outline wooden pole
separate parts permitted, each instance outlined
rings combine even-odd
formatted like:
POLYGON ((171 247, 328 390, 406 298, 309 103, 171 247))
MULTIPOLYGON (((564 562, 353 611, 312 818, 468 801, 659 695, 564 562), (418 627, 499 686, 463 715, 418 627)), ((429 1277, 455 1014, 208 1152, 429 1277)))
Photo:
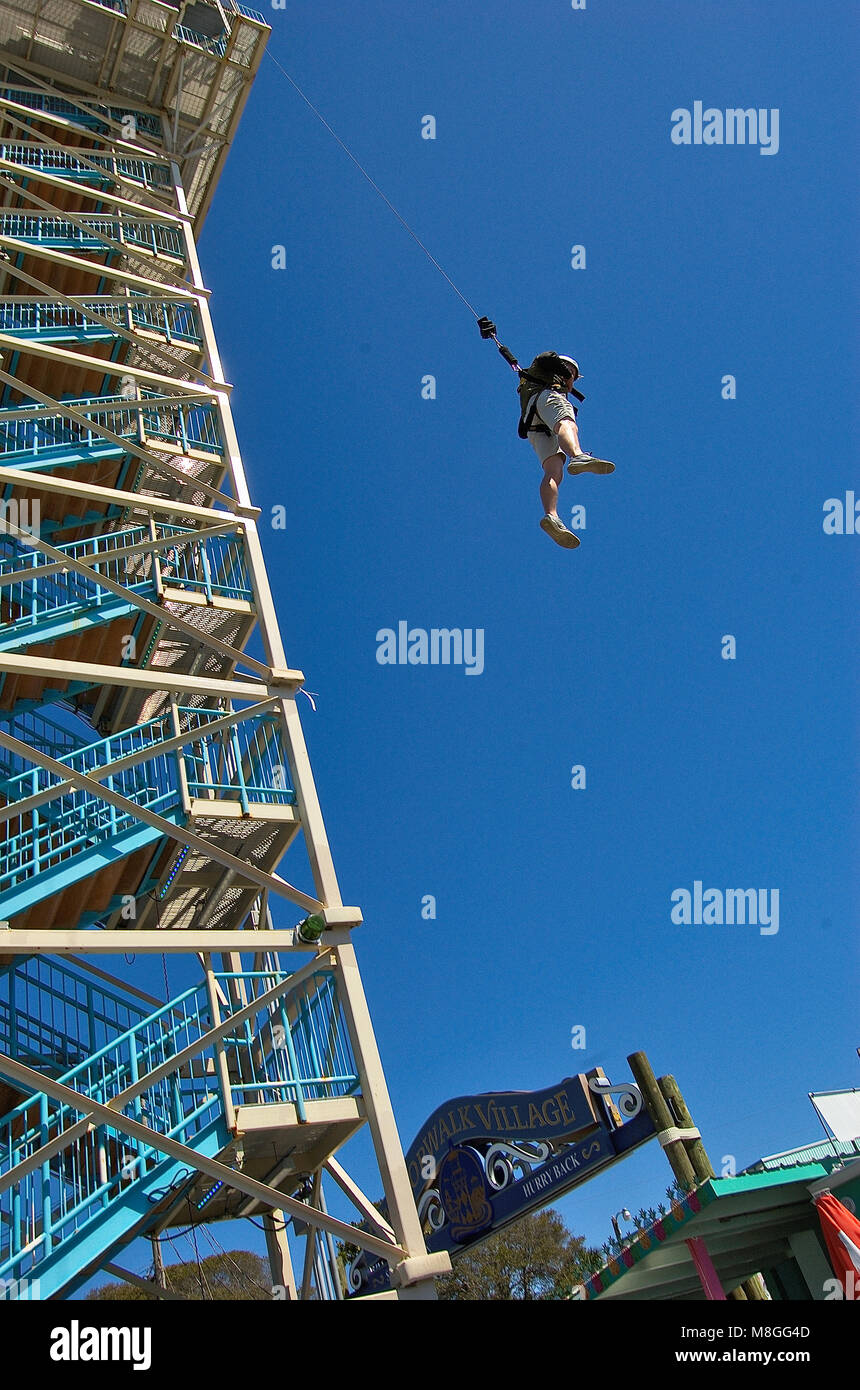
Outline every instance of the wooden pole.
MULTIPOLYGON (((669 1107, 674 1112, 676 1125, 681 1128, 694 1128, 694 1122, 674 1076, 668 1075, 658 1079, 657 1084, 669 1107)), ((701 1138, 682 1140, 697 1180, 702 1181, 716 1177, 715 1172, 701 1138)))
MULTIPOLYGON (((673 1129, 693 1127, 686 1124, 679 1124, 671 1110, 666 1095, 656 1079, 645 1054, 640 1052, 627 1057, 635 1080, 642 1094, 647 1109, 660 1135, 673 1129)), ((703 1146, 697 1156, 697 1162, 702 1169, 702 1173, 697 1173, 685 1146, 687 1141, 679 1138, 675 1140, 665 1139, 661 1140, 665 1153, 679 1184, 686 1189, 694 1187, 697 1181, 714 1175, 703 1146), (709 1171, 704 1173, 704 1164, 709 1171)), ((746 1295, 740 1288, 727 1294, 727 1299, 746 1299, 746 1295)), ((689 1113, 677 1088, 673 1081, 674 1089, 680 1099, 684 1114, 689 1118, 689 1113)))
POLYGON ((764 1291, 764 1283, 762 1274, 758 1273, 743 1281, 741 1286, 749 1300, 760 1301, 768 1301, 766 1293, 764 1291))
MULTIPOLYGON (((674 1076, 668 1075, 658 1079, 657 1084, 670 1109, 674 1113, 676 1126, 687 1129, 695 1128, 693 1119, 674 1076)), ((701 1137, 682 1141, 697 1180, 703 1181, 717 1177, 701 1137)), ((760 1274, 745 1280, 727 1295, 729 1299, 761 1301, 765 1298, 760 1274)))
MULTIPOLYGON (((659 1087, 653 1071, 645 1053, 637 1052, 627 1058, 635 1081, 642 1095, 644 1104, 659 1134, 674 1127, 675 1123, 666 1100, 659 1087)), ((683 1143, 680 1139, 663 1143, 664 1151, 675 1177, 682 1187, 689 1189, 695 1185, 696 1175, 683 1143)))
POLYGON ((160 1240, 159 1236, 156 1235, 151 1238, 151 1243, 153 1255, 154 1271, 154 1282, 162 1289, 166 1288, 166 1281, 162 1253, 160 1240))

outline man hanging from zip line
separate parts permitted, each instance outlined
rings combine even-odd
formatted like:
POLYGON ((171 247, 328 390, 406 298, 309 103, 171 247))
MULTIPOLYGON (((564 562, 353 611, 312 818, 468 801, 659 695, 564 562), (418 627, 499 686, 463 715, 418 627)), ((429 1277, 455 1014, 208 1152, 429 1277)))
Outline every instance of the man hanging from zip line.
POLYGON ((541 528, 562 548, 574 549, 580 545, 579 538, 564 525, 557 513, 559 487, 562 480, 565 457, 569 457, 568 472, 573 475, 588 472, 605 475, 614 472, 615 465, 607 460, 597 458, 582 451, 576 422, 577 408, 567 399, 571 393, 581 402, 584 398, 574 385, 580 375, 578 363, 571 357, 549 351, 538 354, 528 368, 520 370, 518 392, 521 404, 519 435, 531 443, 543 467, 544 477, 540 487, 540 495, 545 514, 540 523, 541 528))

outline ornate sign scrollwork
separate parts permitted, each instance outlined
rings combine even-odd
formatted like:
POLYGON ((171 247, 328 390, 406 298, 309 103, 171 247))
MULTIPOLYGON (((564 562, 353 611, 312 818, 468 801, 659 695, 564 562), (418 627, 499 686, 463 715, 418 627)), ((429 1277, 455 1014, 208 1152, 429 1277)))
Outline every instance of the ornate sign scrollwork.
POLYGON ((552 1152, 548 1143, 540 1143, 517 1145, 502 1143, 495 1143, 484 1154, 485 1173, 488 1182, 494 1190, 501 1190, 508 1186, 514 1179, 515 1170, 519 1170, 520 1176, 525 1176, 531 1171, 534 1164, 544 1162, 552 1152))
POLYGON ((418 1214, 422 1224, 428 1223, 432 1230, 439 1230, 445 1225, 446 1217, 438 1190, 430 1187, 422 1196, 418 1205, 418 1214))
POLYGON ((631 1119, 640 1113, 643 1107, 643 1101, 639 1088, 632 1083, 612 1085, 607 1078, 593 1077, 589 1079, 589 1087, 592 1092, 607 1099, 611 1096, 618 1097, 617 1107, 622 1116, 626 1119, 631 1119))

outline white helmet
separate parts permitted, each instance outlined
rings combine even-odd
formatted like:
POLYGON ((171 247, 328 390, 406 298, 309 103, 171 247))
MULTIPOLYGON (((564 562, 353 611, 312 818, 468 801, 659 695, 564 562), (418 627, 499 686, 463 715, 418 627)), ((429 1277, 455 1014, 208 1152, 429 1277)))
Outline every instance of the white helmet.
POLYGON ((559 354, 560 360, 571 368, 575 380, 581 376, 577 361, 569 356, 559 354))

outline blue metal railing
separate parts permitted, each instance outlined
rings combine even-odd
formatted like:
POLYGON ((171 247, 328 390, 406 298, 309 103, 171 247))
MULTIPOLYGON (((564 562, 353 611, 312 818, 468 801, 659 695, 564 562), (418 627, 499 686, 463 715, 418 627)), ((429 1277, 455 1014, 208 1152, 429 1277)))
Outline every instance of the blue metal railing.
MULTIPOLYGON (((2 621, 0 625, 0 648, 12 647, 29 631, 31 642, 48 618, 56 623, 65 618, 70 625, 86 613, 91 620, 96 609, 108 614, 124 602, 93 578, 69 569, 26 578, 16 583, 0 585, 2 600, 2 621)), ((63 555, 94 567, 98 574, 121 584, 133 593, 157 597, 157 585, 153 559, 150 554, 116 555, 116 550, 149 539, 149 529, 137 526, 126 531, 110 532, 57 547, 63 555)), ((17 545, 10 554, 0 554, 0 579, 10 577, 21 571, 48 569, 54 562, 41 551, 32 551, 17 545)))
POLYGON ((214 454, 223 454, 223 444, 217 422, 217 415, 214 407, 207 404, 197 404, 166 406, 159 404, 158 392, 143 390, 141 394, 141 416, 146 436, 158 446, 160 442, 172 444, 185 451, 194 450, 214 454))
POLYGON ((176 226, 145 217, 131 217, 126 214, 111 216, 81 215, 80 224, 61 217, 15 212, 0 213, 0 234, 32 245, 76 251, 111 251, 110 240, 184 263, 185 251, 181 232, 176 226))
MULTIPOLYGON (((76 737, 72 731, 49 713, 47 708, 14 714, 8 712, 0 716, 0 726, 13 736, 56 758, 73 752, 81 746, 81 739, 76 737)), ((12 756, 4 751, 2 755, 5 760, 12 756)), ((5 776, 12 776, 11 765, 5 776)))
MULTIPOLYGON (((125 1201, 126 1190, 156 1167, 163 1157, 155 1147, 123 1137, 122 1132, 103 1125, 71 1141, 61 1152, 22 1176, 15 1186, 0 1194, 0 1275, 38 1273, 38 1265, 66 1242, 80 1236, 112 1203, 125 1201)), ((211 1027, 205 994, 194 988, 148 1016, 81 1063, 62 1074, 59 1080, 99 1103, 106 1103, 142 1076, 200 1038, 211 1027)), ((161 1078, 124 1106, 122 1113, 188 1145, 223 1110, 213 1080, 188 1067, 161 1078)), ((0 1121, 0 1175, 9 1173, 51 1140, 60 1137, 81 1119, 81 1113, 40 1093, 24 1101, 0 1121)), ((129 1210, 129 1224, 139 1219, 135 1210, 129 1210)))
MULTIPOLYGON (((238 799, 247 813, 251 802, 272 805, 293 805, 296 795, 288 785, 284 751, 279 738, 280 723, 276 714, 262 714, 202 739, 182 750, 189 795, 203 799, 238 799)), ((219 711, 203 708, 179 707, 178 713, 184 730, 206 730, 207 724, 222 716, 219 711)))
MULTIPOLYGON (((155 523, 153 537, 144 526, 109 532, 56 547, 63 555, 91 566, 98 575, 114 581, 135 594, 157 598, 160 583, 165 587, 204 595, 210 602, 216 597, 249 603, 253 595, 242 538, 234 533, 202 538, 182 527, 155 523), (161 552, 122 553, 136 544, 169 537, 174 543, 161 552)), ((50 570, 55 562, 41 551, 28 550, 24 543, 0 532, 0 580, 11 579, 17 572, 28 572, 20 582, 0 583, 0 648, 13 647, 26 632, 31 643, 49 619, 53 625, 68 618, 69 630, 86 615, 91 622, 99 611, 108 618, 128 609, 130 603, 99 584, 97 579, 72 570, 39 574, 38 570, 50 570)))
MULTIPOLYGON (((275 715, 255 715, 234 726, 206 734, 206 728, 223 713, 215 709, 179 709, 180 731, 198 739, 177 751, 164 752, 160 746, 175 733, 170 716, 164 715, 64 755, 57 761, 85 775, 139 752, 147 755, 138 763, 105 779, 105 786, 139 806, 164 815, 182 815, 182 766, 191 797, 239 801, 245 811, 252 805, 293 805, 296 793, 286 784, 286 757, 281 748, 275 715)), ((34 879, 108 843, 114 847, 119 837, 140 825, 137 816, 104 801, 86 789, 74 788, 40 806, 28 808, 5 820, 5 838, 0 847, 0 916, 5 893, 29 886, 34 879)), ((18 755, 11 755, 11 762, 23 768, 0 783, 0 800, 7 809, 56 785, 60 778, 40 767, 25 767, 18 755)))
POLYGON ((0 975, 0 1050, 35 1068, 57 1075, 104 1047, 145 1017, 150 1010, 129 994, 120 994, 77 966, 45 956, 35 956, 17 960, 0 975))
POLYGON ((93 320, 91 313, 99 315, 131 332, 143 330, 163 337, 167 342, 193 346, 203 346, 195 307, 183 301, 142 298, 106 298, 89 300, 81 308, 52 301, 17 300, 0 300, 0 332, 26 338, 87 340, 92 339, 110 339, 115 336, 108 327, 93 320))
MULTIPOLYGON (((226 40, 212 38, 180 24, 174 24, 173 36, 182 39, 217 55, 222 56, 226 48, 226 40)), ((261 13, 233 0, 225 0, 224 7, 228 13, 232 12, 269 28, 268 22, 261 13)), ((128 14, 127 0, 91 0, 91 2, 103 8, 124 16, 128 14)))
MULTIPOLYGON (((207 404, 159 404, 158 392, 144 390, 139 401, 114 395, 74 398, 66 402, 95 425, 101 424, 124 439, 143 445, 150 441, 156 449, 161 444, 217 456, 224 452, 215 408, 207 404)), ((24 466, 48 465, 59 456, 85 457, 93 450, 104 452, 118 449, 95 428, 77 422, 40 404, 22 403, 9 412, 0 409, 0 458, 21 458, 24 466), (16 419, 5 418, 12 413, 21 417, 16 419)))
POLYGON ((164 190, 172 187, 170 165, 153 159, 119 155, 93 150, 80 157, 69 151, 30 143, 2 143, 0 147, 0 158, 20 167, 82 183, 103 186, 121 178, 153 190, 164 190))
MULTIPOLYGON (((223 1097, 218 1088, 218 1043, 209 1040, 183 1063, 175 1063, 176 1055, 200 1042, 213 1025, 207 988, 198 985, 143 1018, 57 1078, 96 1103, 107 1104, 142 1080, 144 1084, 121 1108, 124 1115, 191 1146, 215 1121, 223 1120, 223 1097), (146 1078, 159 1067, 164 1072, 147 1085, 146 1078)), ((45 1261, 70 1241, 83 1241, 108 1208, 127 1204, 129 1228, 139 1221, 139 1205, 128 1201, 129 1189, 138 1181, 150 1179, 163 1159, 156 1145, 128 1137, 108 1124, 75 1137, 0 1193, 0 1277, 38 1275, 45 1261)), ((307 1118, 307 1103, 356 1092, 359 1080, 332 973, 321 969, 279 998, 262 1004, 223 1038, 232 1101, 240 1104, 295 1103, 299 1121, 307 1118)), ((41 1093, 27 1098, 0 1120, 0 1178, 11 1175, 52 1141, 62 1139, 81 1118, 81 1112, 41 1093)), ((223 1022, 268 989, 289 979, 284 972, 221 972, 216 977, 230 1001, 219 1008, 223 1022)))
MULTIPOLYGON (((28 107, 32 110, 61 116, 77 124, 107 133, 109 126, 92 111, 83 109, 69 100, 52 94, 34 92, 11 87, 0 88, 0 97, 28 107)), ((139 131, 160 139, 162 135, 161 123, 158 117, 149 113, 121 108, 99 106, 96 110, 107 114, 116 122, 121 123, 128 114, 133 115, 139 131)))
POLYGON ((226 35, 215 37, 204 35, 185 26, 177 23, 172 30, 173 37, 182 42, 185 42, 221 58, 226 53, 227 41, 226 35))
MULTIPOLYGON (((273 1005, 264 1006, 255 1018, 246 1022, 242 1030, 226 1040, 232 1078, 231 1093, 236 1104, 295 1103, 300 1121, 306 1119, 305 1102, 346 1096, 354 1092, 359 1081, 333 974, 325 970, 313 973, 301 986, 273 1005)), ((217 973, 215 977, 226 985, 237 1008, 242 1000, 235 995, 235 981, 259 981, 260 990, 269 989, 280 977, 272 972, 217 973)))
POLYGON ((177 543, 160 553, 159 563, 162 582, 167 588, 178 588, 203 594, 210 602, 215 596, 249 602, 253 602, 253 591, 242 538, 233 533, 199 539, 195 534, 177 526, 158 524, 156 530, 157 536, 174 536, 177 543))
MULTIPOLYGON (((107 843, 112 843, 139 824, 136 816, 107 803, 77 787, 39 807, 14 815, 5 822, 6 836, 0 848, 0 902, 5 891, 29 885, 35 878, 107 843)), ((165 720, 156 720, 147 725, 140 725, 66 756, 58 761, 81 773, 91 772, 113 760, 140 751, 153 751, 146 761, 109 778, 104 785, 142 807, 165 815, 181 808, 181 797, 174 761, 167 755, 157 753, 158 742, 172 733, 165 720)), ((7 807, 56 784, 58 779, 40 767, 34 767, 5 780, 0 786, 0 795, 7 807)))

